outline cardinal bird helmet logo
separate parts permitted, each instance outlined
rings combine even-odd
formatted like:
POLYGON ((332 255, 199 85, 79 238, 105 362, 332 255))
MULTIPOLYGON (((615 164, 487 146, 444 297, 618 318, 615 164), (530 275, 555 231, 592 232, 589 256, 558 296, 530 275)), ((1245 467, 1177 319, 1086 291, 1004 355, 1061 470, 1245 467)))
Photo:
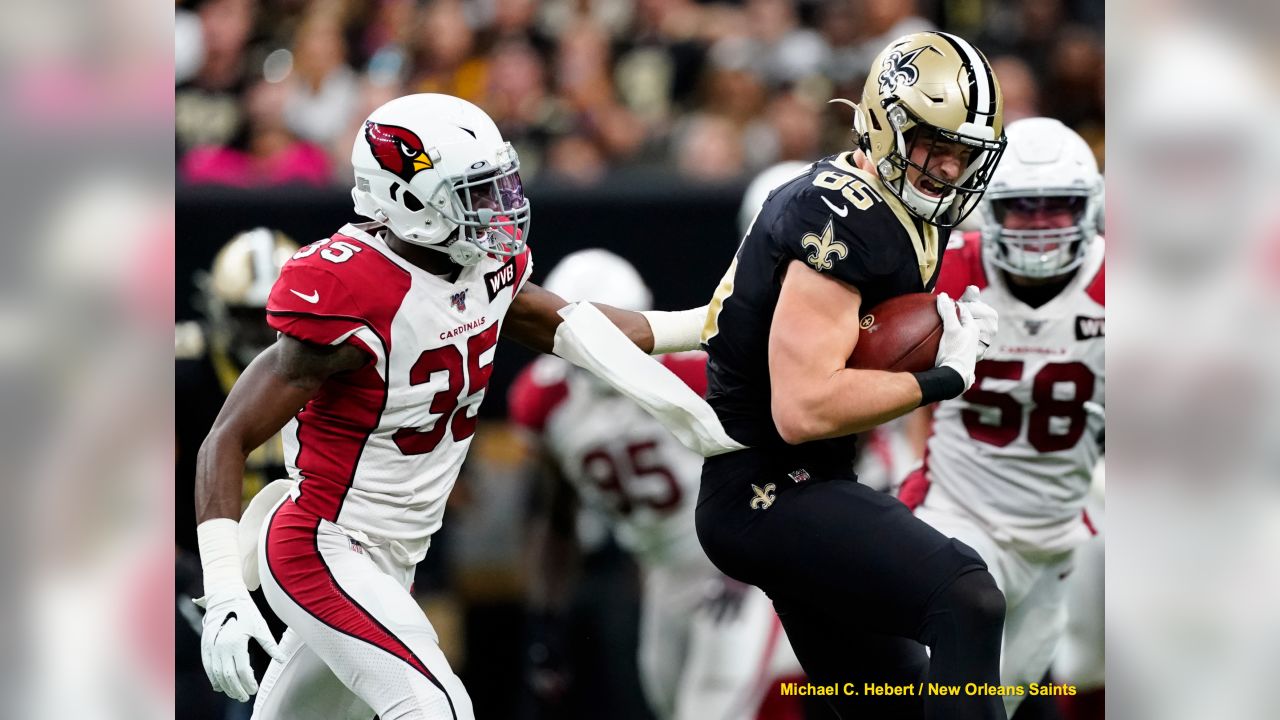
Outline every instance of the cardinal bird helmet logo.
POLYGON ((432 168, 433 164, 425 149, 421 140, 415 133, 403 127, 366 121, 364 135, 374 157, 381 167, 408 182, 421 170, 432 168))

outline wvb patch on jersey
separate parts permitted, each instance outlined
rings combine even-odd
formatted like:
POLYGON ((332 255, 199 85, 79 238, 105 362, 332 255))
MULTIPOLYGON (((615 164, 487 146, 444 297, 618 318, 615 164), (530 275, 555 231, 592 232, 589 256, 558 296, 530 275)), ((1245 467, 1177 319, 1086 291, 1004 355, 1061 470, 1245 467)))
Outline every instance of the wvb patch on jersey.
POLYGON ((514 258, 496 270, 484 275, 485 285, 490 301, 494 300, 502 289, 512 286, 516 282, 517 270, 516 262, 514 258))
POLYGON ((1077 341, 1105 337, 1105 318, 1094 318, 1083 316, 1076 316, 1075 331, 1077 341))

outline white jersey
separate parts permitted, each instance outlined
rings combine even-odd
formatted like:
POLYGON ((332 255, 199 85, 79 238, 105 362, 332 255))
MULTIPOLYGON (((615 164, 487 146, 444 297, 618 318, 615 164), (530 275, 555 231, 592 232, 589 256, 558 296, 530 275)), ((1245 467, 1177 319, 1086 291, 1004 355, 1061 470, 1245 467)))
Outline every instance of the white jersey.
MULTIPOLYGON (((537 359, 520 374, 510 391, 509 412, 514 421, 540 434, 544 445, 584 503, 605 513, 620 544, 648 565, 695 562, 709 565, 695 535, 694 514, 701 473, 702 457, 684 447, 669 431, 632 401, 558 358, 549 356, 537 359)), ((705 353, 695 352, 664 356, 659 360, 700 394, 705 392, 705 353)))
POLYGON ((924 478, 984 525, 995 539, 1026 550, 1053 553, 1069 549, 1091 536, 1084 510, 1094 467, 1101 457, 1100 436, 1104 428, 1104 240, 1097 238, 1071 282, 1054 299, 1035 309, 1012 296, 1002 273, 985 261, 977 234, 971 234, 948 247, 938 288, 957 298, 970 283, 981 288, 981 298, 999 312, 999 330, 994 342, 977 366, 974 386, 960 397, 937 405, 924 460, 924 478))
POLYGON ((283 434, 288 471, 300 483, 293 496, 298 506, 347 530, 367 535, 374 543, 390 540, 409 563, 424 557, 432 534, 440 528, 445 506, 474 433, 477 413, 489 379, 502 320, 530 272, 529 252, 514 258, 487 257, 462 271, 454 283, 411 264, 367 232, 373 225, 346 225, 337 235, 302 248, 283 268, 267 302, 268 321, 277 331, 307 342, 326 345, 353 344, 369 356, 362 369, 329 377, 319 392, 285 427, 283 434))

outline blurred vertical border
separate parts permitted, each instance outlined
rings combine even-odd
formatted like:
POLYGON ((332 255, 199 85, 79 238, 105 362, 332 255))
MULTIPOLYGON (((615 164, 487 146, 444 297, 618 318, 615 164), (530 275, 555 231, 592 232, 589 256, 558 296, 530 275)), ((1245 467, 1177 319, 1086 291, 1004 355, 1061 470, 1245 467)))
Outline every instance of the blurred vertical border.
POLYGON ((25 718, 159 718, 173 714, 172 535, 172 370, 169 340, 173 311, 173 9, 137 0, 52 0, 38 3, 7 3, 0 12, 0 126, 4 260, 0 264, 0 441, 3 447, 3 591, 4 715, 25 718))
POLYGON ((1108 343, 1110 419, 1108 471, 1107 626, 1108 708, 1113 718, 1280 718, 1280 698, 1273 689, 1280 670, 1280 429, 1277 326, 1280 322, 1280 206, 1277 202, 1277 67, 1280 51, 1274 41, 1280 4, 1258 0, 1109 2, 1107 6, 1109 132, 1107 160, 1107 227, 1111 301, 1108 343))

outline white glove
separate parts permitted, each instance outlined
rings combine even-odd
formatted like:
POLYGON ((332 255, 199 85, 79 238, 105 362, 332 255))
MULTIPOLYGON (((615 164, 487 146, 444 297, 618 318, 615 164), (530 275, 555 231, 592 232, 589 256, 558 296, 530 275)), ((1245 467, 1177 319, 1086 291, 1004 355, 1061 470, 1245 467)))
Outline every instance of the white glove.
POLYGON ((969 285, 958 301, 959 305, 967 307, 978 327, 980 348, 977 359, 981 360, 988 348, 993 344, 998 328, 998 314, 995 309, 980 299, 978 287, 969 285))
POLYGON ((253 637, 272 658, 282 661, 286 659, 273 637, 263 617, 246 589, 219 589, 194 601, 196 605, 205 609, 201 642, 202 661, 213 689, 244 703, 259 690, 249 659, 248 640, 253 637))
POLYGON ((981 350, 979 325, 972 315, 967 303, 958 304, 945 293, 940 293, 937 298, 937 308, 943 324, 943 333, 940 341, 935 367, 949 366, 959 373, 964 382, 965 391, 971 387, 975 378, 975 365, 981 350))

